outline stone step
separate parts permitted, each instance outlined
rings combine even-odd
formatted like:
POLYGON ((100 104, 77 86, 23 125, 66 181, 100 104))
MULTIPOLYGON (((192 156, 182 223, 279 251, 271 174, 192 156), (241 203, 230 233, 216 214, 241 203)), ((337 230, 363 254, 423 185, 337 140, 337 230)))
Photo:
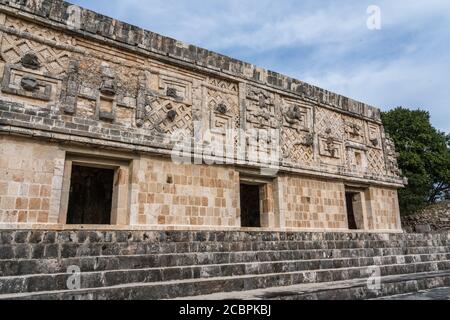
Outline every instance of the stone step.
MULTIPOLYGON (((247 275, 227 277, 203 278, 171 281, 153 282, 148 283, 140 281, 132 283, 76 290, 62 290, 30 292, 19 291, 12 293, 0 295, 0 299, 26 299, 49 300, 139 300, 170 299, 223 292, 244 291, 274 287, 285 287, 299 284, 329 282, 368 278, 371 270, 360 268, 352 268, 296 272, 276 273, 257 275, 247 275)), ((381 270, 381 275, 409 275, 413 277, 416 273, 425 274, 445 270, 448 274, 449 261, 435 263, 420 263, 403 265, 383 266, 381 270)))
POLYGON ((194 300, 198 301, 213 300, 217 301, 224 300, 249 300, 253 301, 262 300, 354 300, 373 299, 395 295, 418 292, 418 291, 450 286, 450 271, 418 273, 403 275, 384 276, 380 278, 380 289, 368 288, 367 279, 354 279, 350 280, 309 284, 301 284, 284 287, 276 287, 244 291, 218 293, 179 298, 174 300, 194 300))
MULTIPOLYGON (((204 246, 220 243, 231 248, 246 245, 258 248, 271 242, 291 249, 337 248, 379 247, 426 246, 445 246, 450 245, 450 233, 436 234, 379 234, 357 233, 313 233, 301 232, 293 233, 271 232, 236 232, 192 231, 188 232, 140 231, 34 231, 19 230, 21 231, 0 231, 0 245, 22 245, 26 244, 35 245, 99 245, 97 246, 116 244, 123 247, 135 245, 149 245, 157 243, 162 247, 168 246, 167 250, 174 249, 170 247, 182 247, 188 243, 198 247, 201 243, 204 246), (305 246, 297 248, 296 245, 305 246)), ((247 248, 238 251, 252 250, 247 248)))
POLYGON ((279 241, 319 241, 323 240, 332 241, 387 241, 391 242, 400 241, 433 241, 450 240, 450 233, 420 234, 410 234, 396 233, 390 234, 368 233, 358 233, 330 232, 324 233, 302 232, 243 232, 237 231, 231 232, 209 231, 110 231, 85 230, 69 231, 9 230, 0 230, 0 244, 18 244, 31 243, 35 244, 42 243, 48 244, 61 243, 109 243, 113 242, 120 243, 149 242, 238 242, 279 241))
MULTIPOLYGON (((120 285, 128 283, 144 283, 176 280, 195 279, 217 277, 231 277, 249 275, 272 274, 282 274, 303 271, 313 277, 317 272, 319 282, 363 277, 369 273, 368 268, 374 265, 374 259, 331 259, 327 260, 314 260, 261 262, 203 265, 195 265, 175 267, 163 267, 139 269, 130 269, 106 271, 86 272, 81 274, 81 287, 86 288, 91 288, 120 285)), ((72 275, 65 273, 49 274, 3 277, 0 278, 0 294, 60 290, 67 288, 67 280, 72 275)), ((400 256, 385 260, 387 264, 379 265, 382 275, 389 275, 393 274, 443 270, 450 269, 450 260, 446 260, 406 263, 404 256, 400 256)))
POLYGON ((0 259, 4 260, 9 259, 35 259, 58 258, 65 258, 87 256, 100 256, 133 255, 159 253, 215 252, 269 251, 291 250, 336 249, 359 249, 363 248, 370 249, 393 248, 413 248, 432 247, 437 248, 450 247, 450 244, 421 245, 382 242, 378 241, 358 242, 333 241, 305 242, 283 241, 279 242, 267 241, 265 242, 234 242, 230 243, 222 242, 165 242, 161 243, 157 242, 109 243, 96 243, 78 244, 74 243, 40 244, 18 244, 0 245, 0 259))
MULTIPOLYGON (((0 276, 9 276, 33 274, 42 274, 65 273, 69 266, 78 266, 82 272, 102 271, 124 269, 134 269, 154 267, 168 267, 192 265, 201 265, 252 262, 299 260, 319 260, 345 258, 355 262, 359 259, 364 259, 373 264, 385 264, 384 261, 403 256, 406 262, 422 262, 436 260, 444 260, 449 258, 450 253, 434 253, 434 249, 426 248, 419 251, 429 251, 433 253, 412 254, 404 255, 405 249, 394 248, 392 249, 361 249, 285 251, 234 252, 217 252, 173 254, 161 254, 117 256, 81 257, 75 258, 31 260, 0 260, 0 276)), ((450 252, 450 248, 446 251, 450 252)))

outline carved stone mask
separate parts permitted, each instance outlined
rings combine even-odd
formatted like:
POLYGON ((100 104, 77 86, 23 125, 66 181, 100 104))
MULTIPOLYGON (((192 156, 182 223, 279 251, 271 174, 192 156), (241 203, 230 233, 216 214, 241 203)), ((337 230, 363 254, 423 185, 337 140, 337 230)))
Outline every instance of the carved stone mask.
POLYGON ((26 68, 36 70, 40 68, 41 66, 41 65, 37 56, 33 53, 27 53, 22 57, 21 62, 22 66, 26 68))
POLYGON ((266 108, 267 106, 266 100, 265 96, 261 95, 259 98, 259 106, 262 108, 266 108))
POLYGON ((77 61, 71 61, 69 65, 68 73, 71 74, 75 74, 79 72, 79 62, 77 61))
POLYGON ((326 149, 330 154, 333 157, 335 157, 336 151, 335 142, 334 144, 334 139, 332 137, 328 137, 326 141, 326 149))
POLYGON ((377 147, 379 144, 379 140, 376 138, 374 138, 370 140, 373 146, 377 147))
POLYGON ((313 134, 308 134, 305 138, 305 142, 303 143, 307 146, 313 146, 314 144, 314 136, 313 134))
POLYGON ((25 76, 21 79, 21 83, 20 83, 22 88, 27 91, 31 91, 32 92, 37 90, 39 85, 38 86, 38 81, 32 76, 25 76))
POLYGON ((167 119, 171 122, 173 122, 177 116, 177 115, 176 111, 172 110, 171 110, 167 112, 167 119))
POLYGON ((217 105, 216 110, 218 113, 222 114, 226 114, 228 110, 227 106, 225 104, 221 103, 222 104, 217 105))
POLYGON ((287 111, 286 116, 292 120, 297 120, 301 121, 302 119, 302 114, 300 108, 298 106, 294 106, 287 111))
POLYGON ((115 79, 110 77, 104 76, 102 80, 102 84, 100 90, 103 94, 111 96, 115 95, 117 90, 117 85, 115 79))

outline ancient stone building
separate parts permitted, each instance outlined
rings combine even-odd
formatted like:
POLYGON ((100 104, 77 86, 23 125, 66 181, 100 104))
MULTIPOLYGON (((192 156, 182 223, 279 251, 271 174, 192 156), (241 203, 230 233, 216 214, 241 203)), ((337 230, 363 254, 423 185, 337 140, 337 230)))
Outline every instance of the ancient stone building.
POLYGON ((258 228, 264 230, 358 230, 382 232, 401 230, 397 192, 405 183, 397 167, 395 147, 383 128, 378 109, 294 79, 132 26, 61 1, 37 0, 0 1, 0 229, 61 229, 91 227, 98 229, 169 230, 238 230, 242 228, 258 228))

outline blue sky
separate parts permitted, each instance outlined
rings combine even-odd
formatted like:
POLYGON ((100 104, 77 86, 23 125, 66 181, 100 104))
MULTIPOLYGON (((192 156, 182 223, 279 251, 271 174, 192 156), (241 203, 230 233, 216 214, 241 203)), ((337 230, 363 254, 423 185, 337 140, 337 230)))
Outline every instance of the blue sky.
POLYGON ((442 131, 450 132, 450 1, 444 0, 334 0, 209 0, 71 0, 71 2, 158 33, 246 61, 268 69, 282 73, 387 110, 396 106, 425 109, 431 112, 433 124, 442 131), (369 5, 377 5, 381 10, 381 30, 369 30, 365 24, 369 16, 366 11, 369 5))

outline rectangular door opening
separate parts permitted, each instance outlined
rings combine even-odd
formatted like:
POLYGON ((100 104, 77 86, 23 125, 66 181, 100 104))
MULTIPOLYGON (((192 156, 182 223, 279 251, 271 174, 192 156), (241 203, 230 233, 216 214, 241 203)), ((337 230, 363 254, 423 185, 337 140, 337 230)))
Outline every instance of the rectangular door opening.
POLYGON ((346 202, 348 222, 348 226, 350 230, 365 230, 366 226, 364 214, 365 203, 364 190, 359 191, 359 190, 348 189, 345 194, 346 198, 346 202))
POLYGON ((261 228, 261 214, 260 189, 260 185, 242 184, 240 186, 240 193, 241 215, 241 226, 251 228, 261 228))
POLYGON ((346 192, 346 200, 347 210, 348 224, 348 228, 351 230, 358 230, 355 217, 354 199, 357 194, 353 192, 346 192))
POLYGON ((67 224, 107 225, 111 223, 111 213, 112 207, 113 189, 115 170, 77 165, 73 165, 72 168, 67 218, 67 224))

